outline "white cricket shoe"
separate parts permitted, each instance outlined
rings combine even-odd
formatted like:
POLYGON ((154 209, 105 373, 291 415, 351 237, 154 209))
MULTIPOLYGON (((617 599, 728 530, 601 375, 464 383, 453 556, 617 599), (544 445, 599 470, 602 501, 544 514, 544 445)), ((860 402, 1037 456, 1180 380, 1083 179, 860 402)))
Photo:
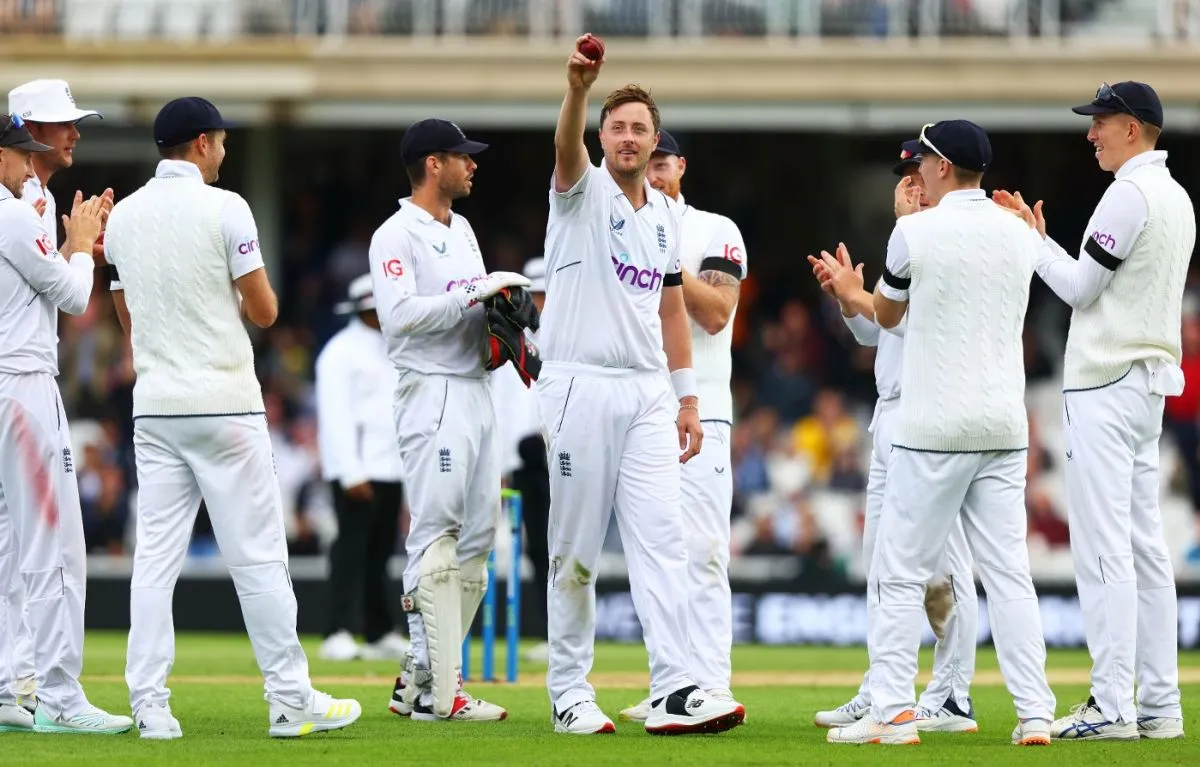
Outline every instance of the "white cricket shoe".
POLYGON ((409 649, 409 643, 401 636, 393 632, 386 635, 375 642, 364 644, 358 648, 358 656, 364 660, 403 660, 409 649))
POLYGON ((643 723, 648 719, 651 708, 651 698, 647 698, 632 706, 626 707, 619 712, 619 720, 626 722, 634 722, 643 723))
POLYGON ((828 728, 849 726, 860 720, 870 712, 870 704, 857 694, 852 700, 835 709, 817 712, 814 718, 814 723, 817 727, 828 728))
POLYGON ((319 656, 322 660, 339 662, 350 661, 358 657, 359 653, 359 647, 353 636, 347 631, 343 630, 332 634, 323 641, 319 651, 319 656))
POLYGON ((1011 738, 1013 744, 1023 746, 1050 745, 1051 739, 1050 732, 1051 724, 1049 720, 1037 718, 1020 720, 1013 732, 1011 738))
POLYGON ((921 708, 916 709, 916 726, 919 731, 958 733, 978 733, 978 725, 973 715, 973 707, 969 706, 967 711, 963 711, 952 698, 948 698, 945 704, 937 711, 921 708))
POLYGON ((1138 719, 1137 726, 1139 737, 1149 739, 1179 739, 1185 736, 1182 718, 1144 716, 1138 719))
POLYGON ((278 702, 271 703, 269 710, 270 725, 269 735, 276 738, 305 736, 311 733, 341 729, 353 724, 361 715, 362 709, 358 701, 351 699, 336 699, 325 693, 314 691, 306 706, 302 708, 294 708, 278 702))
POLYGON ((90 704, 83 712, 69 718, 47 715, 44 706, 38 706, 34 716, 33 732, 49 734, 82 734, 115 735, 125 733, 133 727, 133 720, 129 717, 112 715, 90 704))
POLYGON ((140 738, 154 740, 167 740, 181 738, 183 734, 179 721, 172 714, 169 706, 149 704, 142 707, 135 713, 135 720, 140 738))
POLYGON ((911 745, 921 743, 916 724, 916 713, 912 710, 905 710, 890 722, 884 723, 876 720, 868 714, 860 718, 852 724, 841 727, 834 727, 829 730, 826 738, 828 743, 845 744, 911 745))
POLYGON ((34 713, 19 704, 0 704, 0 732, 33 732, 35 718, 34 713))
POLYGON ((718 701, 696 686, 691 686, 677 691, 652 702, 650 713, 644 725, 647 733, 659 735, 718 733, 731 729, 743 723, 745 716, 745 708, 735 701, 718 701))
POLYGON ((432 722, 443 721, 464 721, 487 722, 506 720, 507 714, 506 709, 484 700, 473 697, 460 687, 453 702, 450 715, 444 719, 435 715, 432 705, 432 692, 427 692, 421 695, 414 704, 411 715, 412 720, 432 722))
POLYGON ((616 733, 615 724, 604 714, 593 700, 585 700, 571 706, 564 711, 560 713, 552 709, 552 717, 556 733, 562 733, 579 735, 606 734, 616 733))
POLYGON ((1051 726, 1051 736, 1056 739, 1071 740, 1139 740, 1138 724, 1132 722, 1125 723, 1109 721, 1098 707, 1094 697, 1090 697, 1086 702, 1073 706, 1067 716, 1055 720, 1051 726))

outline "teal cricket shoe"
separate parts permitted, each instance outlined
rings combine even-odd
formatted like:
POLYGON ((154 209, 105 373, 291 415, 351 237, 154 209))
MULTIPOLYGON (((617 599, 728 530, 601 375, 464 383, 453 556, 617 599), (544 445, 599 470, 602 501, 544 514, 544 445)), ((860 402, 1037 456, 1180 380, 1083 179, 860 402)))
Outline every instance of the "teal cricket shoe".
POLYGON ((131 717, 112 715, 94 706, 90 705, 82 712, 68 719, 48 716, 44 706, 39 705, 35 711, 33 729, 34 733, 65 734, 118 735, 128 731, 134 726, 131 717))

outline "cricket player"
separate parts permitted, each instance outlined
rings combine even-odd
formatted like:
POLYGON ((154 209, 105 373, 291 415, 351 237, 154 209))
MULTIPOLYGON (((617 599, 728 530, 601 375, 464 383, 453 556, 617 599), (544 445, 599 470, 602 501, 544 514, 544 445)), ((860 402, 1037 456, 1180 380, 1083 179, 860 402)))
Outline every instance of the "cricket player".
MULTIPOLYGON (((33 175, 25 183, 22 199, 34 205, 42 219, 47 233, 57 249, 59 220, 55 201, 46 184, 57 171, 72 166, 74 147, 80 136, 77 124, 89 116, 101 117, 97 111, 78 109, 66 81, 41 79, 29 82, 15 88, 8 95, 8 113, 22 119, 34 140, 51 148, 47 151, 32 153, 33 175)), ((19 625, 14 642, 6 648, 16 653, 15 661, 17 665, 15 689, 19 700, 32 711, 36 704, 36 677, 30 629, 26 621, 22 583, 19 578, 2 585, 8 592, 8 609, 15 611, 19 625)), ((69 588, 78 593, 81 605, 86 591, 83 548, 85 542, 81 539, 70 544, 81 553, 70 561, 78 567, 71 567, 69 588)), ((112 189, 105 191, 106 211, 111 209, 112 189)), ((93 249, 93 258, 102 257, 102 245, 93 249)))
POLYGON ((388 564, 396 547, 402 498, 402 468, 394 420, 379 416, 389 411, 396 391, 397 373, 389 358, 376 311, 371 274, 363 274, 349 283, 347 300, 334 308, 337 313, 351 316, 346 326, 328 341, 315 361, 315 383, 318 424, 318 441, 323 477, 330 485, 339 531, 329 553, 329 602, 326 638, 320 649, 320 658, 344 662, 359 657, 369 660, 403 660, 409 644, 396 632, 389 602, 388 564), (360 647, 353 637, 355 609, 361 605, 365 643, 360 647))
POLYGON ((253 215, 240 195, 214 187, 225 155, 225 122, 215 105, 195 96, 167 102, 154 119, 153 134, 161 159, 153 179, 115 206, 110 214, 105 245, 117 317, 131 338, 136 379, 133 395, 134 441, 138 486, 126 677, 139 736, 149 739, 181 738, 182 727, 171 711, 166 683, 175 655, 172 609, 173 589, 183 566, 199 504, 204 500, 222 556, 232 576, 255 657, 264 676, 270 737, 292 737, 350 726, 362 713, 358 701, 334 699, 311 686, 307 659, 296 632, 297 606, 289 575, 282 507, 262 397, 243 316, 258 327, 270 327, 277 317, 277 301, 265 269, 253 215))
POLYGON ((15 633, 20 630, 21 614, 15 607, 0 616, 0 729, 60 733, 119 734, 133 726, 129 717, 111 715, 90 704, 79 682, 84 640, 85 549, 79 496, 67 421, 56 382, 58 310, 78 316, 86 309, 93 285, 93 248, 102 228, 107 202, 98 196, 85 201, 77 191, 70 217, 63 216, 67 237, 64 258, 34 207, 20 199, 34 171, 31 153, 52 151, 49 146, 36 142, 19 116, 5 116, 0 123, 0 580, 7 596, 15 590, 25 606, 33 662, 40 684, 35 712, 19 704, 13 682, 18 669, 25 670, 28 664, 14 653, 15 633))
POLYGON ((488 146, 468 139, 454 122, 429 118, 409 126, 399 147, 413 191, 374 233, 369 253, 377 312, 392 362, 400 373, 393 407, 411 513, 404 580, 412 652, 392 694, 391 711, 421 721, 494 721, 506 718, 506 709, 468 695, 461 686, 461 647, 487 587, 486 560, 493 547, 500 510, 500 464, 497 432, 484 351, 487 334, 484 300, 506 288, 530 284, 522 275, 506 272, 486 273, 477 240, 468 220, 450 210, 454 200, 469 196, 476 164, 473 156, 488 146))
POLYGON ((631 84, 610 93, 601 108, 599 136, 604 155, 600 166, 592 166, 583 140, 589 92, 603 65, 574 50, 567 63, 568 88, 556 126, 555 154, 546 242, 547 299, 540 334, 543 368, 536 390, 550 461, 551 490, 548 688, 556 732, 577 734, 614 733, 614 724, 599 708, 587 676, 594 658, 596 573, 604 534, 614 510, 621 530, 635 606, 642 623, 651 666, 651 707, 644 729, 652 734, 724 731, 743 722, 745 709, 734 701, 715 699, 696 684, 687 638, 687 551, 679 486, 679 465, 699 454, 702 446, 697 377, 691 366, 691 339, 681 273, 682 206, 647 183, 647 166, 658 141, 659 112, 649 93, 631 84))
MULTIPOLYGON (((934 577, 925 587, 924 610, 936 637, 932 678, 916 707, 916 726, 918 731, 974 732, 978 730, 969 691, 975 665, 978 624, 978 598, 962 521, 956 519, 934 577)), ((824 290, 838 300, 844 321, 861 345, 877 347, 875 366, 878 396, 871 428, 873 446, 868 477, 866 518, 864 525, 864 561, 869 569, 875 560, 876 544, 901 393, 904 320, 893 330, 885 331, 875 322, 872 295, 864 290, 861 266, 851 265, 847 249, 839 246, 836 257, 823 251, 821 258, 808 257, 824 290)), ((894 194, 894 211, 898 219, 931 206, 919 170, 921 156, 902 150, 901 158, 892 171, 901 177, 894 194)), ((817 712, 814 723, 823 727, 848 726, 867 714, 871 709, 870 678, 867 672, 856 696, 835 710, 817 712)))
POLYGON ((1064 366, 1065 476, 1072 551, 1088 646, 1093 662, 1091 696, 1052 725, 1055 738, 1101 740, 1171 739, 1184 737, 1178 674, 1178 623, 1175 581, 1159 508, 1159 446, 1165 397, 1182 394, 1181 316, 1184 287, 1195 240, 1194 203, 1166 166, 1167 152, 1154 150, 1164 123, 1161 101, 1151 85, 1129 81, 1100 86, 1091 102, 1072 110, 1093 119, 1087 135, 1100 168, 1115 175, 1087 225, 1077 259, 1047 236, 1040 201, 1031 212, 1023 201, 1002 193, 996 198, 1022 210, 1044 239, 1036 270, 1045 283, 1073 308, 1064 366))
MULTIPOLYGON (((679 250, 684 301, 688 312, 704 439, 704 451, 681 466, 681 498, 685 516, 688 569, 686 575, 687 643, 697 684, 715 698, 731 702, 732 601, 728 572, 730 549, 730 517, 733 493, 730 447, 733 405, 730 387, 732 327, 741 285, 747 274, 747 255, 740 230, 728 217, 698 209, 686 203, 680 189, 687 162, 674 136, 660 127, 658 144, 651 156, 646 176, 652 186, 681 205, 682 226, 679 250)), ((621 720, 645 722, 650 713, 650 698, 620 712, 621 720)))
POLYGON ((920 170, 932 208, 900 217, 888 243, 884 275, 873 300, 875 322, 883 329, 895 328, 907 314, 903 348, 900 403, 868 590, 871 711, 853 724, 828 731, 829 743, 918 744, 914 689, 925 592, 959 515, 984 583, 999 662, 1019 718, 1011 740, 1020 745, 1048 744, 1055 700, 1045 677, 1045 647, 1038 604, 1029 569, 1024 498, 1028 439, 1022 333, 1039 243, 1018 219, 989 200, 979 185, 993 158, 988 135, 973 122, 954 120, 924 126, 917 140, 904 143, 904 150, 921 155, 920 170))

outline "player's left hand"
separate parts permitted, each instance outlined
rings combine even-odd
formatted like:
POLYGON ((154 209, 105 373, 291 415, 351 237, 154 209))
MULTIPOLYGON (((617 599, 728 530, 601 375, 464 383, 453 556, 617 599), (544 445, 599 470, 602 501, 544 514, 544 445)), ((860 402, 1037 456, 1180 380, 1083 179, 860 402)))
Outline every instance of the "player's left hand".
POLYGON ((680 462, 684 464, 700 452, 704 436, 698 413, 696 397, 685 397, 680 402, 680 408, 677 418, 677 425, 680 449, 684 451, 680 457, 680 462))
POLYGON ((829 276, 829 281, 834 294, 839 300, 843 300, 863 290, 864 286, 863 264, 853 265, 847 248, 844 243, 840 243, 835 251, 836 256, 826 251, 822 251, 821 260, 829 276))

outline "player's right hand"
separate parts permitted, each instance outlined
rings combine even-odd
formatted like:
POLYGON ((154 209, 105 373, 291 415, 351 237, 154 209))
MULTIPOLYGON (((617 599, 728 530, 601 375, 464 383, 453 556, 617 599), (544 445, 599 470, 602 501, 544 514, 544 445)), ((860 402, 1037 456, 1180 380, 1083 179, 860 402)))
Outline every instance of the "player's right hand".
POLYGON ((578 51, 578 47, 583 41, 592 38, 592 34, 585 34, 576 39, 570 56, 567 62, 568 78, 568 86, 573 89, 589 89, 598 77, 600 69, 606 60, 603 56, 597 61, 592 61, 578 51))
POLYGON ((468 301, 468 306, 472 306, 493 296, 505 288, 516 287, 527 287, 531 285, 530 280, 522 275, 517 273, 500 271, 489 273, 486 277, 461 288, 468 301))
POLYGON ((94 196, 85 201, 81 192, 77 191, 73 202, 71 214, 62 216, 67 241, 76 249, 90 253, 104 225, 107 216, 104 199, 94 196))

